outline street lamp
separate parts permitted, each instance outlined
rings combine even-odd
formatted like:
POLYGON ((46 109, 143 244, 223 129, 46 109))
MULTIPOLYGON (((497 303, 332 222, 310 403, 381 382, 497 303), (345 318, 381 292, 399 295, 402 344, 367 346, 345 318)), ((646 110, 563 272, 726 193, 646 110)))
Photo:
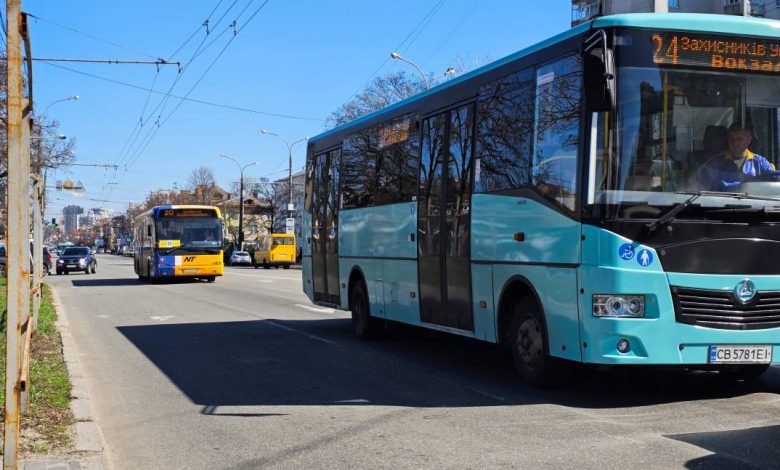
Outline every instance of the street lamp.
POLYGON ((288 218, 293 218, 292 200, 293 196, 292 173, 292 148, 297 144, 308 140, 307 136, 291 143, 279 135, 266 129, 262 129, 260 134, 275 136, 284 142, 288 149, 288 160, 289 164, 288 181, 288 218))
POLYGON ((240 184, 239 207, 239 217, 238 240, 238 246, 240 251, 243 247, 243 203, 244 181, 244 177, 243 175, 246 168, 257 164, 257 162, 253 162, 243 166, 236 160, 224 154, 220 154, 220 157, 233 161, 238 167, 240 171, 240 184))
POLYGON ((58 135, 48 136, 31 136, 30 139, 33 140, 66 140, 67 136, 63 134, 56 134, 58 135))
POLYGON ((430 84, 425 74, 419 66, 413 62, 405 58, 397 52, 391 52, 391 58, 395 60, 399 60, 407 63, 413 66, 420 74, 422 78, 425 89, 430 89, 430 84))
POLYGON ((73 95, 68 97, 57 100, 56 100, 52 102, 44 108, 44 110, 41 114, 40 112, 41 120, 51 106, 57 103, 67 101, 76 100, 80 99, 80 95, 73 95))

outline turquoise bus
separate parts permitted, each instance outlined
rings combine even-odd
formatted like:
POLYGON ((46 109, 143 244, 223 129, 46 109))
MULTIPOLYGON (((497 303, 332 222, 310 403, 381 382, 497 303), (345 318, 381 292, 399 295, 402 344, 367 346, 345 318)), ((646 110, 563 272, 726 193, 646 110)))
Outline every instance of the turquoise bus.
POLYGON ((199 205, 163 205, 154 207, 134 218, 133 245, 134 269, 139 279, 154 283, 159 280, 180 277, 196 278, 214 283, 216 277, 224 274, 221 212, 218 207, 199 205))
POLYGON ((555 382, 572 363, 619 365, 674 365, 716 371, 727 377, 752 378, 780 360, 780 187, 773 169, 755 177, 744 175, 728 157, 730 127, 751 142, 743 160, 759 161, 756 153, 776 165, 780 157, 780 31, 776 21, 719 15, 667 14, 633 14, 598 18, 503 59, 311 139, 308 145, 303 230, 303 290, 313 302, 351 311, 355 334, 366 339, 391 320, 499 344, 510 354, 519 376, 529 384, 546 385, 555 382), (715 189, 707 179, 716 165, 729 163, 739 181, 715 189))

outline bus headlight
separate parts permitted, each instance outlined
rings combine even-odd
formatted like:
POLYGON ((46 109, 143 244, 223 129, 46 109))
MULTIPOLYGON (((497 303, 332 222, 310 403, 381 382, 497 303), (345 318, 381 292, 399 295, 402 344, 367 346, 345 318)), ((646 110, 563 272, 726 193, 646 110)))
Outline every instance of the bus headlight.
POLYGON ((640 318, 645 317, 645 299, 644 295, 627 295, 605 294, 593 294, 593 315, 596 317, 617 317, 640 318))

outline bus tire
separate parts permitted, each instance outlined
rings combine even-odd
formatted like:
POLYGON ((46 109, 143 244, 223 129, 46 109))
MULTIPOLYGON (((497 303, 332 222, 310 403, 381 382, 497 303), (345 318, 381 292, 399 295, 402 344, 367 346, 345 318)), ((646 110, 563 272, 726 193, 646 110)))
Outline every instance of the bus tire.
POLYGON ((215 282, 216 277, 214 276, 207 276, 206 279, 208 283, 212 283, 215 282))
POLYGON ((353 330, 356 336, 363 340, 369 340, 377 337, 379 330, 378 320, 370 315, 370 308, 365 288, 363 283, 359 281, 355 283, 352 289, 350 301, 350 307, 352 319, 353 330))
POLYGON ((289 269, 290 267, 290 265, 283 265, 283 269, 289 269))
POLYGON ((566 374, 564 370, 565 362, 549 355, 549 348, 544 323, 541 312, 532 299, 527 297, 517 301, 514 307, 509 332, 509 345, 514 368, 522 381, 529 385, 539 388, 549 388, 561 384, 566 374))

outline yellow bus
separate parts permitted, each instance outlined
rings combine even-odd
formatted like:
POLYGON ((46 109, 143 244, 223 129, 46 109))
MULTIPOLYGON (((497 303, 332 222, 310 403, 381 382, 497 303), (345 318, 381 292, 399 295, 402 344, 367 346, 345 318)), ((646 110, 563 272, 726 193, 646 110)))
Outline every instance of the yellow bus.
POLYGON ((266 270, 272 266, 276 268, 280 266, 285 269, 289 269, 290 265, 296 262, 296 243, 294 234, 277 233, 268 235, 259 239, 259 243, 254 256, 255 269, 262 265, 266 270))
POLYGON ((135 218, 133 242, 135 271, 139 278, 154 282, 158 279, 176 277, 193 277, 213 282, 217 276, 223 275, 223 250, 221 214, 218 207, 190 205, 167 205, 154 207, 135 218))

